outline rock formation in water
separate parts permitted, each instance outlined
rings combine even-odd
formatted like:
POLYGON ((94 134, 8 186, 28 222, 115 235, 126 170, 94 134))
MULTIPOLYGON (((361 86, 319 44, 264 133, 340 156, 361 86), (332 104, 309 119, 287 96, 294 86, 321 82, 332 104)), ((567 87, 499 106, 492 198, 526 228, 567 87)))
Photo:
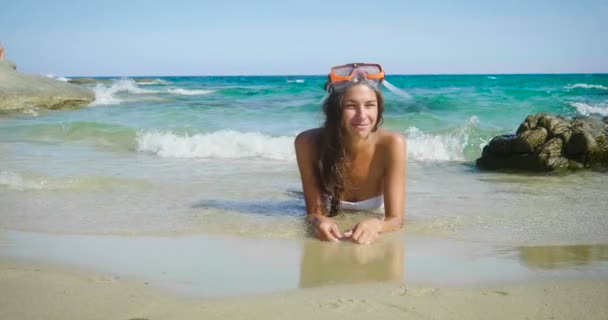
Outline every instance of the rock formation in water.
POLYGON ((6 60, 0 60, 0 112, 25 111, 35 108, 48 109, 64 109, 77 107, 91 103, 95 98, 94 92, 86 88, 61 81, 42 76, 17 73, 16 66, 13 62, 6 60))
POLYGON ((484 147, 481 158, 477 159, 476 163, 479 168, 488 170, 505 169, 514 169, 530 171, 549 171, 559 169, 576 169, 594 167, 608 167, 608 117, 603 118, 590 116, 570 118, 541 113, 529 116, 519 127, 516 134, 498 136, 492 139, 489 144, 484 147))

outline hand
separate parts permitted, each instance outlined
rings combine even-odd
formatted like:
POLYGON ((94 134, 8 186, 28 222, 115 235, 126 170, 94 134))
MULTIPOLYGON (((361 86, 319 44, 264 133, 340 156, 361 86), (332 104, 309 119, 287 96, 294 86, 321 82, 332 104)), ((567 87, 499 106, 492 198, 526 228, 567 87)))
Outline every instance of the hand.
POLYGON ((344 237, 349 238, 353 241, 359 244, 369 244, 377 239, 382 229, 382 222, 378 219, 370 219, 361 222, 356 225, 348 231, 344 233, 344 237))
POLYGON ((325 241, 330 241, 337 242, 341 240, 344 236, 339 230, 337 224, 330 218, 318 215, 313 218, 312 223, 315 235, 318 239, 325 241))

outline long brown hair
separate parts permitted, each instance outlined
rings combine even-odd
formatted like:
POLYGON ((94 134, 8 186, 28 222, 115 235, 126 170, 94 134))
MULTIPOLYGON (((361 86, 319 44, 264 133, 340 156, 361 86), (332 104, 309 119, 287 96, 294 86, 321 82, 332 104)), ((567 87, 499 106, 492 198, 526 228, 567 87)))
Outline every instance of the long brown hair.
MULTIPOLYGON (((323 104, 323 111, 325 115, 325 121, 321 131, 319 142, 320 152, 320 167, 321 186, 325 199, 325 203, 329 203, 329 210, 328 215, 332 217, 342 213, 341 202, 346 187, 344 175, 345 167, 345 151, 343 129, 342 125, 343 119, 343 108, 342 103, 344 95, 348 89, 340 92, 332 91, 323 104)), ((371 132, 375 132, 379 126, 383 123, 384 99, 381 93, 378 89, 363 82, 360 82, 354 85, 366 85, 375 92, 378 104, 378 115, 377 120, 371 132)))

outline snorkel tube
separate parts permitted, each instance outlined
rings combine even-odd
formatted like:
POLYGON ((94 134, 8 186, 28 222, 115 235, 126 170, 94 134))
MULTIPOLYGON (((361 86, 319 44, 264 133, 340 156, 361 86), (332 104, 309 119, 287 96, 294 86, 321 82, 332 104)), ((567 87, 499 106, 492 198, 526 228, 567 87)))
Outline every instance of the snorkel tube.
POLYGON ((390 83, 385 79, 384 78, 381 82, 384 86, 386 88, 392 92, 404 98, 409 101, 413 100, 412 96, 410 94, 403 90, 396 87, 390 83))

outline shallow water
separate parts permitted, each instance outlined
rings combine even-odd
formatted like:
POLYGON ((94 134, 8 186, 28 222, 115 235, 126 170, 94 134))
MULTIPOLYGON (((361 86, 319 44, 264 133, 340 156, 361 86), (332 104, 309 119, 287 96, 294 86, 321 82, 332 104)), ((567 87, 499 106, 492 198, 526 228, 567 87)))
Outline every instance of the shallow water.
MULTIPOLYGON (((303 220, 305 210, 293 147, 293 137, 300 131, 317 125, 322 121, 319 104, 324 95, 321 89, 325 77, 317 76, 287 77, 162 77, 142 84, 126 78, 90 87, 96 91, 97 103, 78 110, 53 112, 32 109, 25 114, 0 117, 0 230, 34 231, 43 235, 9 233, 15 247, 41 252, 32 241, 38 237, 63 248, 69 241, 45 233, 65 233, 84 241, 115 242, 117 246, 137 246, 145 253, 155 246, 192 247, 196 251, 213 250, 198 243, 219 242, 238 256, 239 264, 248 261, 237 250, 244 243, 254 243, 252 251, 263 256, 263 245, 277 246, 291 260, 283 279, 269 287, 258 283, 250 287, 252 291, 296 288, 299 281, 313 285, 330 281, 299 272, 300 263, 326 264, 317 254, 326 248, 310 240, 303 220), (306 247, 320 246, 309 260, 306 247), (127 241, 124 236, 139 236, 127 241)), ((600 244, 608 243, 608 171, 588 171, 533 174, 479 172, 473 165, 483 146, 495 135, 514 131, 528 114, 543 111, 567 116, 588 115, 608 116, 608 75, 482 75, 478 76, 390 76, 390 82, 413 96, 411 102, 386 91, 385 127, 404 134, 408 141, 407 186, 405 232, 407 236, 434 239, 431 251, 466 243, 465 248, 478 247, 484 258, 467 264, 460 255, 452 260, 461 269, 447 270, 438 255, 424 258, 423 243, 412 240, 396 246, 408 257, 416 253, 420 259, 406 258, 403 277, 417 281, 433 280, 425 273, 432 261, 442 267, 448 282, 458 278, 456 271, 479 268, 478 279, 496 263, 508 265, 514 278, 538 269, 548 275, 552 266, 571 265, 568 257, 563 264, 552 252, 553 245, 581 259, 600 244), (529 266, 516 256, 541 258, 529 266)), ((334 274, 331 279, 389 280, 373 278, 388 266, 383 262, 362 275, 334 274)), ((336 253, 336 260, 327 263, 348 266, 361 253, 353 246, 336 253)), ((337 219, 341 229, 347 229, 366 214, 349 214, 337 219)), ((174 268, 185 268, 189 258, 179 257, 174 268)), ((503 279, 490 271, 488 279, 503 279)), ((31 255, 44 259, 43 252, 31 255)), ((70 262, 68 257, 53 258, 70 262)))
POLYGON ((180 294, 209 297, 271 293, 312 287, 384 282, 448 286, 459 285, 483 285, 517 281, 535 281, 557 277, 602 277, 608 273, 608 245, 499 247, 490 247, 470 242, 439 240, 427 237, 395 235, 386 237, 377 243, 365 246, 348 243, 325 243, 314 240, 255 239, 220 235, 205 235, 170 237, 146 237, 57 235, 23 232, 5 232, 0 234, 0 258, 6 258, 76 266, 116 277, 137 278, 154 286, 172 290, 180 294))

